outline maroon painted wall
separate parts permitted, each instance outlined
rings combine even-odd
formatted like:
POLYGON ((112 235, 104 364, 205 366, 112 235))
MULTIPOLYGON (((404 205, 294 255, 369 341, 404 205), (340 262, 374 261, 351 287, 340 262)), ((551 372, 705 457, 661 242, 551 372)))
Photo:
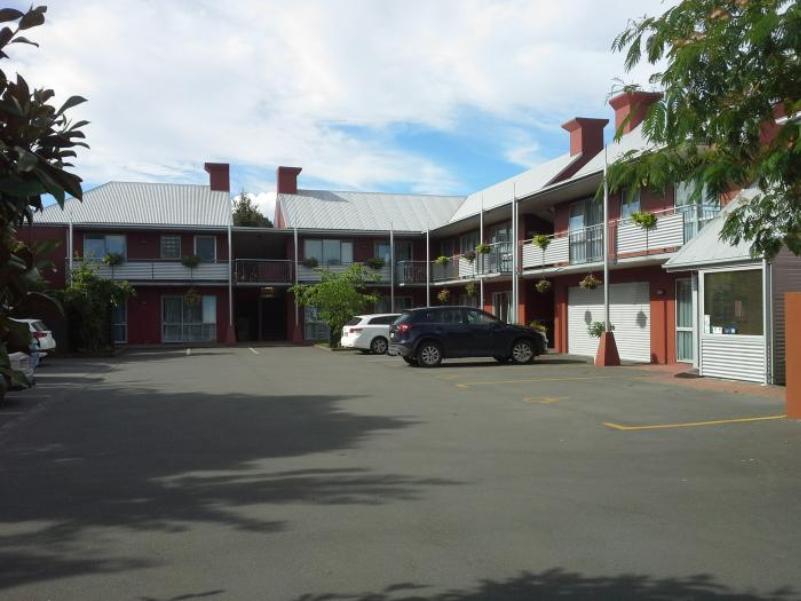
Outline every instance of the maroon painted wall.
POLYGON ((194 235, 215 235, 216 241, 217 262, 228 261, 228 252, 227 233, 211 232, 186 232, 165 230, 110 230, 74 229, 74 251, 83 257, 83 246, 84 236, 88 234, 122 234, 126 236, 127 256, 128 260, 160 260, 160 239, 162 235, 181 235, 181 255, 189 255, 194 254, 194 235))
POLYGON ((59 244, 54 250, 43 257, 53 262, 55 270, 42 273, 43 277, 55 288, 64 288, 66 281, 68 246, 68 226, 36 226, 24 226, 18 230, 18 238, 29 245, 47 241, 54 241, 59 244))

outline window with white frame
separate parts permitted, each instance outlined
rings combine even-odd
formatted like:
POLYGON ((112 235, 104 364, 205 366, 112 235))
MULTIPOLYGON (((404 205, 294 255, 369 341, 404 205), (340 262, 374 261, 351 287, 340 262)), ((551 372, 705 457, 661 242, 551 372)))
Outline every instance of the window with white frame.
POLYGON ((109 254, 119 254, 126 257, 126 239, 125 235, 113 234, 86 234, 84 237, 84 258, 92 260, 101 260, 109 254))
POLYGON ((763 316, 763 285, 761 268, 720 272, 706 272, 703 276, 703 313, 704 319, 703 330, 705 334, 740 335, 762 335, 764 331, 763 316))
POLYGON ((683 215, 684 225, 684 237, 686 242, 695 236, 706 223, 718 215, 720 211, 720 198, 715 194, 710 192, 706 184, 700 186, 694 182, 680 182, 675 187, 675 207, 677 212, 683 215))
POLYGON ((212 295, 193 296, 187 295, 171 295, 162 297, 162 342, 212 342, 217 339, 216 312, 216 296, 212 295))
POLYGON ((162 235, 160 239, 160 257, 163 259, 181 259, 181 235, 162 235))
POLYGON ((469 251, 473 251, 474 253, 476 246, 480 243, 479 231, 473 231, 464 234, 460 236, 460 253, 463 254, 469 251))
POLYGON ((308 259, 311 258, 317 259, 319 265, 324 267, 328 266, 347 265, 353 262, 353 242, 336 239, 304 239, 304 258, 308 259))
POLYGON ((195 254, 199 257, 201 262, 208 263, 212 263, 216 261, 216 236, 200 235, 194 237, 195 247, 195 254))

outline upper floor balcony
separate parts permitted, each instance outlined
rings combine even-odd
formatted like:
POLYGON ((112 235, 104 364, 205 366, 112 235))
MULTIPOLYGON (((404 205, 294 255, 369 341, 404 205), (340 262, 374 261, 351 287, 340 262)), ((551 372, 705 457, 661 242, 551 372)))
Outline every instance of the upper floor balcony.
POLYGON ((256 284, 260 285, 279 284, 289 284, 294 282, 294 261, 277 259, 234 259, 234 281, 239 284, 256 284))
POLYGON ((513 256, 512 252, 513 244, 506 242, 488 244, 483 247, 485 252, 470 252, 448 257, 440 257, 427 265, 425 261, 402 261, 398 263, 397 278, 399 283, 403 285, 416 284, 425 284, 428 276, 432 283, 452 282, 485 277, 498 276, 511 273, 513 256))
MULTIPOLYGON (((95 266, 99 277, 117 280, 125 280, 134 282, 145 281, 157 281, 166 282, 170 281, 193 282, 223 282, 228 280, 229 274, 229 266, 228 261, 201 263, 193 267, 188 267, 177 260, 126 260, 116 265, 109 265, 103 262, 94 260, 85 260, 95 266)), ((72 262, 74 266, 80 265, 84 260, 75 258, 72 262)))
MULTIPOLYGON (((652 213, 656 219, 652 227, 645 227, 628 219, 610 221, 609 233, 610 239, 610 258, 621 259, 663 254, 675 252, 698 233, 706 223, 718 215, 721 209, 717 206, 699 205, 689 205, 652 213)), ((573 265, 603 261, 603 224, 572 230, 566 234, 538 237, 524 242, 522 246, 522 269, 534 269, 562 265, 573 265)))

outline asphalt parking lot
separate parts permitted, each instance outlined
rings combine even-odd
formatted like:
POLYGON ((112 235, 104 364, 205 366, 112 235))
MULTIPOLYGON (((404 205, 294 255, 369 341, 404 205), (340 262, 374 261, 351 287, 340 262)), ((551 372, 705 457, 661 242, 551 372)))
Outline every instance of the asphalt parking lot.
POLYGON ((798 565, 801 423, 781 419, 782 401, 762 388, 681 381, 642 366, 600 370, 572 357, 550 357, 526 367, 463 359, 432 370, 409 368, 399 359, 307 348, 219 348, 128 353, 112 360, 55 360, 40 372, 38 389, 14 396, 0 416, 0 599, 38 600, 149 599, 429 601, 629 599, 761 600, 801 598, 798 565))

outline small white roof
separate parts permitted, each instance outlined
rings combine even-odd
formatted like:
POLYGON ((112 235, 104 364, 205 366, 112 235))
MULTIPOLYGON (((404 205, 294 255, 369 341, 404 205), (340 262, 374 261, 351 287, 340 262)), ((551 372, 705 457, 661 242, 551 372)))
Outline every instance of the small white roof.
POLYGON ((733 210, 751 200, 759 191, 754 188, 749 188, 742 191, 728 204, 721 210, 720 214, 704 226, 699 233, 686 244, 664 264, 664 268, 670 271, 701 268, 707 266, 761 260, 761 257, 755 257, 751 255, 751 245, 749 241, 741 240, 739 244, 733 245, 720 239, 721 232, 726 219, 733 210))
POLYGON ((464 196, 447 196, 362 192, 350 192, 315 190, 298 190, 297 194, 278 194, 277 203, 289 228, 313 229, 387 231, 421 232, 445 224, 464 199, 464 196))
POLYGON ((40 213, 34 214, 34 223, 49 224, 65 224, 70 222, 70 216, 73 224, 159 226, 227 227, 231 218, 230 198, 227 192, 213 191, 206 185, 117 182, 109 182, 84 193, 83 201, 68 198, 63 210, 56 204, 48 206, 40 213))
POLYGON ((524 172, 469 195, 450 219, 450 223, 478 214, 481 210, 483 198, 483 207, 484 211, 506 204, 510 204, 513 197, 522 198, 530 195, 538 191, 549 183, 571 165, 581 158, 581 154, 573 155, 565 154, 536 166, 524 172))

